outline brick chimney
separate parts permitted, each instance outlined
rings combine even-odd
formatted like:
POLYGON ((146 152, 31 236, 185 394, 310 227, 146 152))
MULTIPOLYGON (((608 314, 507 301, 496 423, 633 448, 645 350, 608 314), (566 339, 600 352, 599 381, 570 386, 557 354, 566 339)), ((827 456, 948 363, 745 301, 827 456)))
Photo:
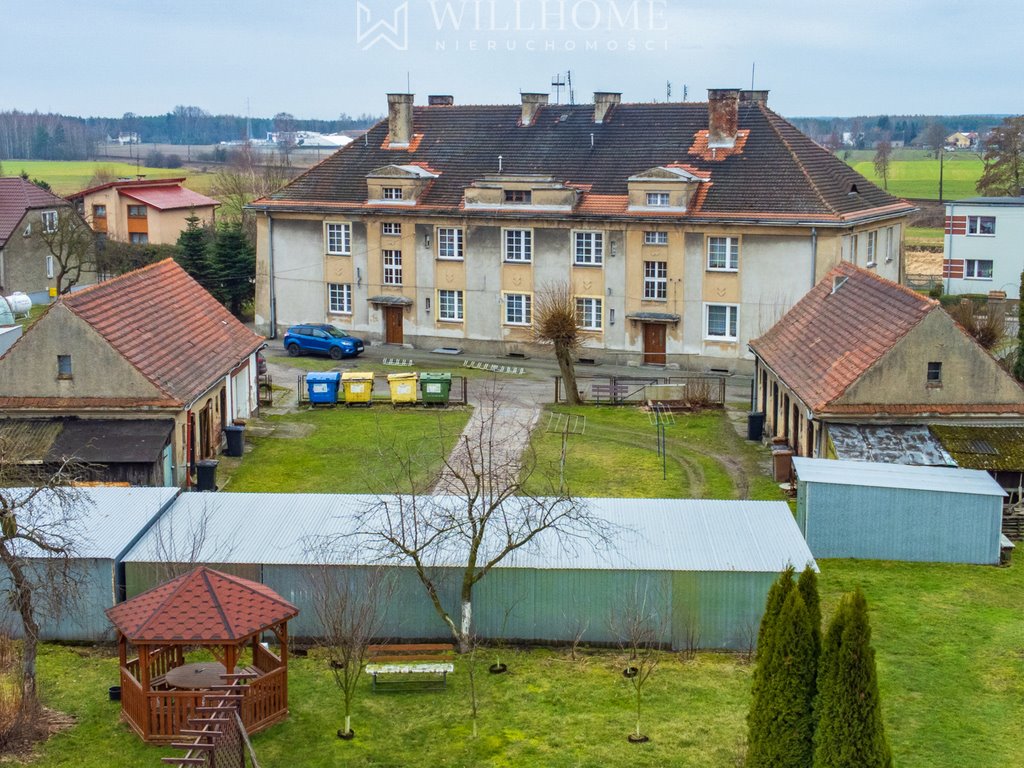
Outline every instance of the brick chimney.
POLYGON ((594 92, 594 123, 603 123, 611 109, 621 103, 621 93, 615 92, 594 92))
POLYGON ((709 128, 708 143, 709 148, 730 148, 734 146, 738 128, 738 106, 741 92, 737 89, 708 89, 709 128))
POLYGON ((742 90, 740 93, 740 103, 754 103, 767 106, 768 90, 742 90))
POLYGON ((521 93, 522 106, 521 125, 528 126, 532 124, 535 117, 540 108, 548 103, 550 96, 546 93, 521 93))
POLYGON ((454 106, 454 97, 451 95, 428 95, 428 106, 454 106))
POLYGON ((411 143, 413 134, 413 108, 414 94, 407 94, 394 93, 388 94, 389 146, 394 147, 400 147, 407 146, 411 143))

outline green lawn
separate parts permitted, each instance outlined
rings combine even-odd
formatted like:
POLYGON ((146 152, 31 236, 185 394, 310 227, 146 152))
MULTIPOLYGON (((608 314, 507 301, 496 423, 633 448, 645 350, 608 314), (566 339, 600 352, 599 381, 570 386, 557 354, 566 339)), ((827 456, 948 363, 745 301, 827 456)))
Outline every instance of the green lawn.
POLYGON ((592 406, 577 408, 559 406, 551 408, 543 415, 533 440, 538 466, 543 472, 558 478, 562 441, 557 422, 548 414, 564 414, 586 418, 583 435, 571 434, 568 439, 564 480, 570 492, 582 496, 600 497, 693 498, 734 498, 783 499, 777 486, 762 473, 758 463, 769 459, 766 449, 739 438, 723 410, 675 414, 675 424, 666 427, 666 459, 664 464, 657 452, 656 429, 649 414, 633 406, 592 406))
POLYGON ((270 436, 257 436, 255 426, 245 438, 254 447, 237 466, 224 462, 231 470, 224 490, 235 492, 356 493, 395 492, 386 485, 396 467, 394 457, 396 453, 417 458, 413 477, 418 486, 429 483, 469 417, 469 409, 457 408, 434 410, 406 408, 396 409, 388 405, 376 404, 369 408, 304 409, 294 414, 266 417, 265 424, 277 428, 270 436))
MULTIPOLYGON (((925 150, 895 150, 890 164, 888 186, 888 191, 896 196, 938 199, 939 162, 925 150)), ((983 162, 978 154, 971 152, 946 153, 943 163, 943 199, 952 200, 976 195, 975 186, 983 171, 983 162)), ((837 154, 859 173, 880 186, 883 180, 875 174, 873 160, 874 150, 841 151, 837 154)))
MULTIPOLYGON (((487 652, 480 655, 480 736, 472 739, 468 719, 466 662, 460 659, 447 691, 374 695, 364 683, 352 722, 358 738, 347 744, 333 736, 340 723, 336 691, 326 665, 311 658, 295 658, 290 668, 290 719, 253 739, 264 768, 324 768, 343 764, 352 768, 463 766, 529 767, 622 766, 733 768, 741 757, 751 669, 739 655, 702 653, 691 663, 667 654, 648 684, 645 730, 653 740, 641 747, 624 740, 631 727, 629 693, 618 670, 622 664, 615 653, 601 650, 573 663, 565 650, 538 649, 503 653, 511 673, 493 678, 482 668, 492 660, 487 652)), ((885 721, 897 765, 919 768, 1000 768, 1024 764, 1024 630, 1018 598, 1024 589, 1024 569, 853 561, 823 561, 820 581, 826 617, 843 592, 861 585, 870 604, 885 721)), ((118 721, 117 705, 106 701, 106 687, 116 683, 116 660, 110 651, 44 646, 39 664, 45 703, 75 716, 78 725, 48 742, 32 766, 106 768, 114 757, 127 768, 156 765, 171 750, 146 747, 118 721)))
POLYGON ((172 178, 187 177, 185 184, 189 188, 202 193, 208 193, 214 177, 213 173, 202 173, 192 168, 179 168, 175 169, 140 167, 133 163, 119 162, 107 160, 97 161, 55 161, 3 160, 4 173, 9 176, 20 175, 23 170, 32 178, 36 178, 48 182, 56 195, 69 195, 86 188, 95 174, 100 170, 112 176, 133 178, 140 173, 149 178, 172 178))

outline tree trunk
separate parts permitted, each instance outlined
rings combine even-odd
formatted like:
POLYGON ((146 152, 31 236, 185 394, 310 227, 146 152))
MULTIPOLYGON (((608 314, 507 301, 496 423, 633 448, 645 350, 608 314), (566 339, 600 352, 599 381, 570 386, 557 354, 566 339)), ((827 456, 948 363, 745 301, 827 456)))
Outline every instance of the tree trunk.
POLYGON ((554 346, 556 358, 558 362, 564 386, 566 400, 569 405, 581 405, 582 401, 576 382, 572 350, 564 344, 556 341, 554 346))
POLYGON ((459 654, 463 654, 467 653, 471 650, 472 612, 472 604, 471 599, 464 596, 462 601, 460 629, 458 637, 459 654))
POLYGON ((31 586, 24 570, 22 562, 11 552, 6 543, 2 542, 0 546, 0 558, 9 571, 14 588, 13 592, 14 606, 17 609, 22 622, 23 633, 22 654, 22 695, 19 707, 19 717, 31 716, 38 708, 38 695, 36 673, 37 647, 39 628, 34 616, 31 586))

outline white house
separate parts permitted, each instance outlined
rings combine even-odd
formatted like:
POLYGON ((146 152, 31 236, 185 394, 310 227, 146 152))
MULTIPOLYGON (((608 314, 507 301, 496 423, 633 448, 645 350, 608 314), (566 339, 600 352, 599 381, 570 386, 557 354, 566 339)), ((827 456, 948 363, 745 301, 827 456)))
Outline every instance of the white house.
POLYGON ((975 197, 946 204, 943 268, 944 289, 947 294, 986 294, 992 291, 1005 291, 1007 298, 1018 299, 1021 273, 1024 268, 1024 196, 1018 197, 975 197))

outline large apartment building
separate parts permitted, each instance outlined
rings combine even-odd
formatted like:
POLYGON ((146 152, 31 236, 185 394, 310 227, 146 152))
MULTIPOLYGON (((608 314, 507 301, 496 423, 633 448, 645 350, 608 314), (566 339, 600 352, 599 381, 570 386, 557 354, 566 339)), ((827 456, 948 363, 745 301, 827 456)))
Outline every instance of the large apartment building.
POLYGON ((752 369, 747 340, 760 336, 837 263, 844 259, 899 281, 904 227, 912 206, 875 187, 768 108, 766 91, 715 89, 705 103, 625 104, 617 93, 596 93, 590 105, 551 104, 547 94, 524 93, 518 106, 456 106, 450 96, 431 96, 427 107, 414 107, 412 94, 389 94, 389 118, 279 191, 252 204, 258 215, 256 322, 260 332, 273 336, 297 322, 334 322, 377 342, 500 353, 528 351, 535 297, 550 285, 568 285, 575 296, 580 324, 588 340, 584 356, 615 363, 677 363, 687 368, 752 369))

